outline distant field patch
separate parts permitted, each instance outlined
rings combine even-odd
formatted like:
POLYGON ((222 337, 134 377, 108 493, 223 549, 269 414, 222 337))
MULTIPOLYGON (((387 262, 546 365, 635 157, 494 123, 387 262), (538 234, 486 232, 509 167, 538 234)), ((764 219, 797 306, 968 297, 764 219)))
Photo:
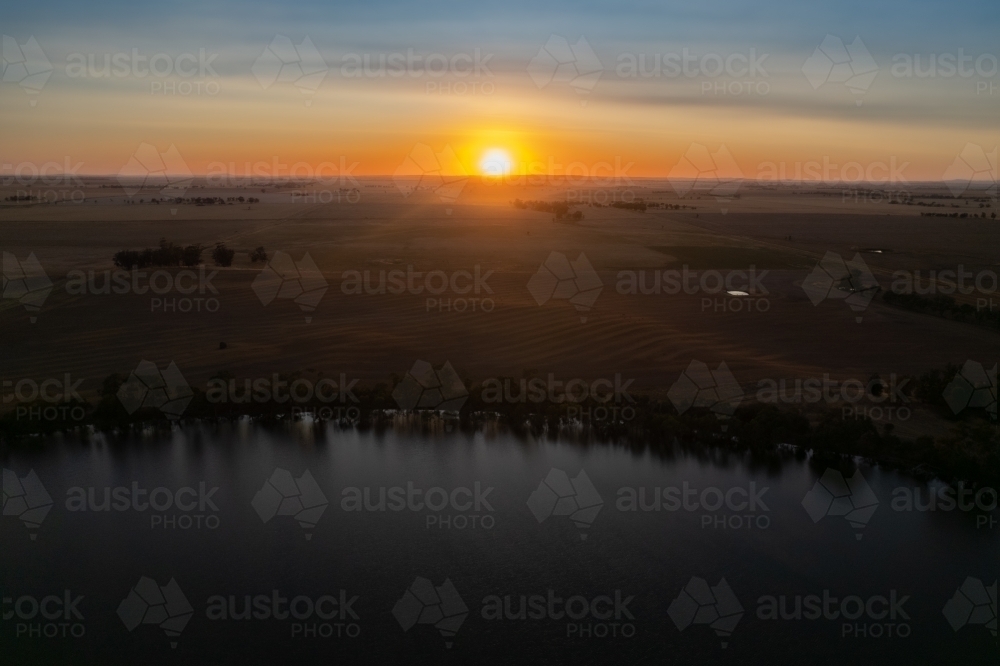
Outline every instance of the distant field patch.
POLYGON ((743 268, 753 265, 760 268, 771 269, 790 269, 810 266, 808 260, 795 254, 777 249, 763 248, 752 248, 725 246, 647 246, 652 250, 668 256, 671 264, 686 265, 693 269, 732 269, 743 268))

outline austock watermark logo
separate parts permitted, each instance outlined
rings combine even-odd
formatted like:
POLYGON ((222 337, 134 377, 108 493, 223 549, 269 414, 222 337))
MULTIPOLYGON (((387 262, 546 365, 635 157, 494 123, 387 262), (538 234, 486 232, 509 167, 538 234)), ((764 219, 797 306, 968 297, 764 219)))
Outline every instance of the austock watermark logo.
POLYGON ((170 198, 182 197, 187 189, 191 187, 193 174, 173 143, 162 153, 155 145, 148 143, 141 143, 125 165, 118 171, 117 180, 128 197, 133 197, 139 194, 145 189, 157 190, 161 195, 170 198))
POLYGON ((290 38, 279 34, 267 45, 252 65, 251 72, 263 89, 267 90, 276 83, 291 83, 306 97, 305 106, 311 106, 312 101, 311 96, 315 95, 329 71, 327 64, 309 37, 305 36, 299 44, 294 44, 290 38))
POLYGON ((256 277, 251 286, 264 307, 276 300, 293 300, 305 315, 305 320, 307 324, 312 322, 312 314, 316 309, 328 289, 329 284, 307 251, 299 261, 294 261, 290 255, 280 251, 276 251, 265 267, 256 277))
POLYGON ((994 529, 997 525, 997 518, 993 515, 998 505, 998 493, 995 487, 966 487, 963 483, 954 487, 941 482, 933 482, 924 487, 898 487, 893 489, 890 507, 897 512, 951 512, 956 510, 969 514, 975 514, 976 529, 994 529))
POLYGON ((668 608, 668 615, 678 630, 683 631, 693 625, 708 625, 720 639, 721 647, 727 649, 729 638, 744 615, 744 608, 725 579, 721 578, 718 584, 711 586, 704 578, 692 577, 668 608))
POLYGON ((429 625, 435 628, 445 640, 445 646, 450 649, 453 645, 454 639, 469 614, 469 610, 452 581, 446 578, 440 586, 435 586, 431 580, 418 576, 394 606, 391 612, 405 633, 419 625, 429 625))
POLYGON ((755 48, 750 48, 747 53, 732 52, 725 55, 718 53, 693 53, 689 47, 683 47, 679 52, 635 53, 618 54, 615 72, 618 77, 630 79, 641 78, 701 80, 700 91, 702 95, 762 96, 770 93, 769 75, 764 65, 769 53, 758 54, 755 48))
POLYGON ((196 53, 184 53, 173 55, 161 52, 150 55, 144 54, 136 47, 127 52, 123 51, 103 54, 75 52, 67 55, 66 76, 75 79, 97 79, 104 78, 150 80, 150 95, 203 95, 216 96, 220 91, 219 76, 212 65, 219 53, 208 53, 203 47, 196 53))
POLYGON ((219 292, 212 282, 219 271, 208 272, 204 265, 200 265, 196 270, 187 268, 174 271, 163 269, 145 271, 136 267, 103 271, 72 269, 66 274, 65 291, 71 295, 121 295, 132 294, 141 296, 149 294, 150 312, 189 314, 206 312, 211 313, 218 312, 221 306, 218 296, 219 292))
POLYGON ((623 295, 672 295, 700 296, 699 303, 701 312, 724 313, 761 313, 770 311, 769 291, 763 282, 770 270, 759 270, 752 264, 747 271, 741 270, 718 271, 714 269, 695 271, 685 263, 681 269, 622 270, 617 273, 616 292, 623 295))
POLYGON ((553 251, 529 280, 527 287, 529 292, 540 307, 551 300, 566 300, 579 312, 581 323, 586 323, 587 316, 603 289, 603 283, 586 256, 581 252, 575 261, 570 261, 565 254, 553 251))
POLYGON ((280 590, 274 588, 269 594, 225 595, 212 595, 207 599, 205 613, 207 620, 215 622, 225 621, 262 622, 270 621, 289 622, 290 638, 294 640, 357 638, 361 635, 360 617, 353 607, 359 600, 359 595, 351 595, 343 588, 335 594, 324 594, 314 598, 308 595, 283 596, 280 590))
MULTIPOLYGON (((430 193, 447 206, 455 204, 469 180, 469 173, 451 146, 446 144, 440 151, 435 151, 429 144, 417 143, 392 174, 392 180, 402 195, 407 198, 418 193, 430 193)), ((453 209, 446 206, 446 213, 450 215, 453 209)))
POLYGON ((993 420, 997 420, 998 388, 998 366, 995 362, 992 368, 987 369, 981 362, 970 360, 966 361, 962 368, 945 388, 943 396, 946 402, 954 414, 958 414, 969 408, 982 408, 993 420))
POLYGON ((279 192, 288 187, 292 188, 289 192, 291 204, 305 204, 358 203, 361 199, 361 185, 353 173, 361 163, 355 161, 349 162, 348 156, 340 155, 338 162, 326 161, 315 163, 300 161, 289 163, 275 155, 269 160, 244 161, 241 165, 235 162, 209 162, 206 171, 206 181, 209 186, 246 188, 268 186, 277 187, 279 192))
POLYGON ((24 260, 19 260, 12 252, 2 252, 2 298, 16 300, 28 311, 31 324, 37 323, 37 316, 52 290, 54 285, 45 272, 34 253, 29 254, 24 260))
POLYGON ((583 468, 573 479, 564 471, 553 467, 528 498, 527 505, 538 523, 544 522, 551 517, 567 517, 580 531, 580 540, 587 540, 587 531, 591 526, 605 503, 583 468))
POLYGON ((617 588, 612 594, 574 594, 564 598, 551 588, 544 594, 490 594, 483 599, 480 614, 483 620, 494 622, 538 621, 559 623, 564 626, 566 639, 593 639, 620 638, 629 639, 636 635, 635 617, 629 608, 634 599, 634 595, 627 595, 617 588))
POLYGON ((357 406, 360 401, 353 391, 359 379, 350 380, 344 372, 335 377, 322 377, 315 379, 300 377, 290 378, 274 373, 269 377, 243 378, 214 377, 208 381, 205 397, 210 404, 233 405, 255 404, 260 405, 288 405, 290 417, 309 416, 321 420, 348 420, 356 423, 362 414, 357 406))
POLYGON ((635 202, 635 182, 629 173, 635 166, 634 161, 626 161, 618 154, 611 160, 588 162, 577 160, 565 163, 550 154, 546 158, 523 161, 514 161, 504 153, 493 156, 487 155, 481 165, 485 172, 484 186, 523 186, 567 188, 565 200, 568 205, 598 204, 605 205, 616 202, 629 203, 635 202))
POLYGON ((70 487, 66 494, 65 507, 68 512, 117 513, 134 512, 150 516, 149 527, 154 530, 214 530, 220 527, 219 510, 213 499, 219 488, 202 481, 195 486, 182 486, 176 489, 161 486, 151 489, 140 486, 139 482, 133 481, 130 486, 104 487, 70 487))
POLYGON ((838 254, 829 250, 802 283, 802 289, 815 307, 825 300, 844 300, 853 312, 857 313, 855 319, 860 323, 866 310, 881 287, 873 274, 858 252, 851 260, 846 261, 838 254))
POLYGON ((833 379, 827 372, 821 377, 786 379, 765 378, 757 382, 756 401, 762 404, 780 404, 840 406, 842 418, 869 419, 876 421, 895 420, 904 421, 911 419, 912 413, 908 406, 911 400, 906 390, 911 378, 901 378, 892 372, 887 381, 876 375, 866 381, 857 378, 833 379))
POLYGON ((827 154, 820 159, 790 162, 765 161, 757 164, 755 179, 757 183, 768 185, 780 184, 787 187, 806 188, 820 187, 831 188, 838 187, 842 189, 840 200, 842 204, 864 204, 868 205, 911 204, 915 198, 905 171, 910 165, 910 161, 903 161, 892 155, 886 160, 836 162, 827 154))
POLYGON ((549 373, 546 378, 538 377, 516 379, 508 378, 488 378, 482 382, 481 401, 486 404, 547 404, 558 405, 565 408, 564 415, 567 420, 585 422, 616 422, 633 420, 637 414, 631 405, 636 401, 627 391, 635 379, 624 380, 619 372, 615 374, 614 379, 600 378, 590 381, 580 378, 565 380, 557 379, 553 373, 549 373))
POLYGON ((904 172, 910 165, 910 161, 901 161, 895 156, 890 156, 888 160, 876 160, 868 162, 849 161, 844 163, 834 162, 829 155, 824 155, 821 160, 796 161, 791 163, 767 161, 758 164, 755 180, 761 183, 800 183, 807 182, 811 185, 854 187, 877 185, 890 185, 905 188, 911 184, 904 172))
POLYGON ((426 272, 413 270, 413 265, 407 265, 406 269, 378 270, 377 277, 369 270, 348 270, 341 273, 340 292, 348 296, 363 295, 425 295, 425 313, 437 313, 492 312, 496 306, 495 300, 490 297, 494 293, 488 282, 494 271, 484 270, 477 263, 471 272, 467 270, 450 271, 436 270, 426 272))
POLYGON ((723 422, 733 415, 745 395, 741 386, 729 369, 725 362, 721 362, 715 370, 711 370, 707 364, 697 360, 693 360, 668 390, 668 398, 679 414, 683 414, 693 407, 709 409, 722 423, 723 432, 729 427, 723 422))
POLYGON ((428 79, 424 88, 427 94, 480 94, 491 95, 495 92, 494 75, 488 64, 495 54, 485 53, 477 47, 472 53, 460 52, 448 55, 441 53, 419 53, 410 47, 406 52, 360 53, 351 52, 343 55, 340 62, 340 73, 343 78, 359 78, 428 79))
POLYGON ((841 597, 835 596, 827 588, 821 594, 765 595, 757 599, 756 618, 766 621, 815 621, 840 622, 840 638, 868 638, 877 639, 908 638, 912 632, 909 615, 905 608, 910 595, 900 595, 896 589, 890 589, 888 595, 878 594, 867 596, 854 594, 841 597))
POLYGON ((459 486, 448 489, 438 486, 425 489, 417 487, 411 480, 405 486, 379 487, 347 487, 342 490, 341 510, 348 512, 367 512, 371 513, 402 512, 425 514, 424 524, 426 529, 450 530, 491 529, 495 526, 494 509, 488 497, 495 489, 476 480, 472 486, 459 486))
POLYGON ((85 596, 75 594, 69 589, 65 589, 61 593, 38 596, 28 594, 9 597, 6 592, 0 598, 0 617, 5 622, 13 621, 14 638, 19 640, 68 639, 80 639, 86 635, 85 617, 79 608, 85 596))
POLYGON ((2 401, 4 405, 15 404, 14 414, 16 420, 39 421, 81 421, 85 418, 87 409, 81 396, 77 390, 84 380, 82 379, 73 380, 71 373, 65 373, 62 378, 48 378, 40 381, 29 378, 23 378, 16 380, 2 380, 2 401))
POLYGON ((692 143, 681 158, 669 171, 668 178, 672 187, 680 198, 702 195, 713 196, 721 206, 720 211, 725 215, 728 211, 728 205, 737 194, 744 181, 744 174, 726 146, 722 143, 714 152, 701 143, 692 143))
POLYGON ((2 468, 2 512, 4 517, 17 517, 29 531, 29 537, 32 541, 37 539, 37 531, 41 526, 53 506, 53 501, 38 476, 32 468, 25 477, 19 477, 14 470, 2 468))
POLYGON ((856 530, 855 539, 862 540, 862 531, 871 519, 879 504, 879 500, 859 470, 855 471, 851 477, 847 478, 837 470, 828 468, 803 499, 801 504, 813 522, 817 523, 827 516, 843 517, 856 530))
POLYGON ((681 487, 674 486, 649 488, 643 487, 622 487, 617 490, 616 509, 621 512, 661 512, 676 513, 681 511, 700 515, 701 529, 718 529, 731 531, 768 529, 771 524, 770 509, 764 501, 764 496, 770 488, 766 486, 758 489, 756 482, 750 481, 747 487, 735 486, 723 489, 712 485, 702 489, 691 487, 689 481, 684 481, 681 487))
POLYGON ((61 164, 55 161, 40 163, 33 162, 7 163, 0 164, 0 185, 17 187, 14 194, 5 198, 6 202, 22 203, 54 203, 67 202, 77 204, 82 203, 85 199, 84 183, 79 173, 83 166, 83 162, 75 162, 67 155, 61 164))
POLYGON ((170 420, 179 419, 193 398, 193 392, 177 365, 172 361, 162 372, 152 361, 142 360, 136 368, 121 385, 117 393, 117 397, 129 415, 136 413, 139 409, 157 409, 170 420))
POLYGON ((53 67, 34 36, 30 36, 25 43, 19 44, 14 36, 2 35, 2 82, 18 84, 29 96, 29 102, 32 107, 36 106, 37 102, 36 96, 40 93, 53 71, 53 67))
MULTIPOLYGON (((593 91, 604 71, 604 67, 585 37, 581 36, 575 44, 570 44, 566 38, 559 35, 552 34, 528 65, 527 69, 528 75, 540 90, 552 84, 566 84, 580 95, 587 95, 593 91)), ((581 104, 586 105, 586 100, 582 99, 581 104)))
POLYGON ((997 580, 987 587, 982 580, 969 576, 956 591, 954 595, 945 605, 942 611, 946 619, 954 631, 958 632, 968 625, 982 625, 990 632, 993 637, 997 637, 998 607, 997 595, 998 589, 997 580))
POLYGON ((850 44, 846 44, 840 37, 828 34, 803 65, 802 70, 812 88, 816 90, 827 84, 844 84, 856 97, 855 104, 860 107, 863 101, 863 97, 880 71, 878 65, 858 35, 850 44))
POLYGON ((392 396, 401 410, 428 410, 457 413, 467 400, 469 393, 464 383, 451 364, 446 361, 437 371, 429 362, 418 360, 393 390, 392 396))
POLYGON ((966 270, 964 264, 960 264, 954 269, 933 269, 926 272, 919 270, 898 270, 893 272, 889 291, 893 294, 901 296, 909 295, 928 296, 942 295, 949 296, 956 294, 967 295, 976 294, 976 310, 992 310, 994 306, 993 298, 997 293, 1000 279, 994 270, 984 269, 974 273, 966 270))
POLYGON ((176 648, 181 634, 194 614, 194 609, 174 578, 170 579, 166 585, 161 586, 152 578, 143 576, 118 606, 117 613, 125 627, 130 633, 142 625, 154 625, 159 627, 169 639, 171 648, 176 648))
POLYGON ((889 74, 895 78, 908 79, 930 79, 934 78, 949 79, 959 78, 974 81, 977 95, 995 95, 1000 89, 997 84, 998 66, 998 57, 992 53, 966 54, 964 47, 959 49, 954 53, 898 53, 893 56, 889 74))
POLYGON ((304 531, 305 540, 311 540, 313 535, 312 531, 327 509, 329 501, 308 469, 300 477, 295 478, 290 471, 277 467, 255 495, 251 503, 261 520, 266 524, 276 517, 281 516, 292 517, 304 531))

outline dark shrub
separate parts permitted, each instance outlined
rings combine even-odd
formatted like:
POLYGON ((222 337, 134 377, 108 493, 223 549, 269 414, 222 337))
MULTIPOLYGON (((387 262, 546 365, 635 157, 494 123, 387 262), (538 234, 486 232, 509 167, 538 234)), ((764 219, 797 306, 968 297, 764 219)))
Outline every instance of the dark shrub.
POLYGON ((235 252, 235 251, 228 248, 222 243, 218 243, 212 252, 212 256, 213 260, 217 266, 226 267, 231 266, 235 252))

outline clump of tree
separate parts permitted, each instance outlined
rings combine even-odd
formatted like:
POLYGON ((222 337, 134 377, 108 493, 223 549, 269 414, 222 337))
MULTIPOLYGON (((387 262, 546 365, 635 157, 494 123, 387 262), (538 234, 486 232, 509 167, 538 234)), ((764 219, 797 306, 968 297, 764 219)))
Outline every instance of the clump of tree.
MULTIPOLYGON (((953 218, 960 219, 965 219, 971 217, 975 218, 978 217, 984 219, 986 218, 986 212, 984 211, 979 214, 966 212, 956 213, 958 212, 950 213, 937 213, 921 212, 920 216, 953 218)), ((995 220, 995 211, 992 215, 995 220)))
POLYGON ((231 266, 235 253, 235 251, 226 247, 224 243, 217 243, 212 252, 212 258, 216 265, 222 267, 227 267, 231 266))
POLYGON ((647 204, 643 199, 638 199, 630 202, 617 201, 610 204, 611 207, 627 210, 632 210, 640 212, 645 212, 647 208, 647 204))
MULTIPOLYGON (((186 197, 163 198, 163 199, 153 198, 149 201, 153 204, 193 204, 198 206, 211 205, 231 205, 236 202, 242 203, 246 202, 253 203, 258 203, 260 199, 253 197, 246 198, 242 197, 228 197, 224 199, 221 197, 186 197)), ((144 199, 140 199, 139 204, 144 203, 144 199)), ((135 203, 130 201, 129 203, 135 203)))
POLYGON ((668 210, 696 210, 696 207, 679 204, 675 204, 663 202, 648 202, 641 198, 629 202, 621 201, 617 201, 606 204, 596 203, 590 204, 594 207, 612 207, 620 209, 644 212, 648 209, 662 208, 668 210))
POLYGON ((190 266, 200 265, 203 248, 199 245, 178 246, 162 237, 157 248, 146 248, 142 250, 121 250, 114 255, 113 260, 116 267, 127 270, 151 267, 190 266))
POLYGON ((252 263, 265 262, 268 260, 268 255, 265 250, 264 246, 259 246, 250 253, 249 258, 252 263))
POLYGON ((581 211, 569 212, 570 203, 563 201, 550 202, 532 200, 524 201, 519 199, 515 199, 511 204, 518 209, 528 209, 540 212, 551 213, 557 219, 567 218, 573 220, 579 220, 583 219, 583 214, 581 211))

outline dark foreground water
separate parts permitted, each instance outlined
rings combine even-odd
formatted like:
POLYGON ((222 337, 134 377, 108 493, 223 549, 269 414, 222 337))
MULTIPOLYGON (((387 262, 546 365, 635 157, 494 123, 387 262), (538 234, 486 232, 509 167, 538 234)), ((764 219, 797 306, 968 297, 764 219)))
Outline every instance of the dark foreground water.
POLYGON ((241 425, 195 428, 124 443, 53 441, 41 451, 4 451, 4 515, 1 523, 2 663, 201 664, 479 663, 804 664, 932 663, 997 664, 996 583, 1000 561, 1000 531, 993 490, 962 496, 964 508, 951 506, 946 488, 869 466, 830 472, 800 456, 768 461, 677 449, 659 453, 554 440, 524 441, 508 435, 425 435, 315 429, 302 423, 276 431, 241 425), (916 496, 922 509, 907 507, 905 498, 916 496), (928 493, 938 497, 935 510, 928 508, 928 493))

